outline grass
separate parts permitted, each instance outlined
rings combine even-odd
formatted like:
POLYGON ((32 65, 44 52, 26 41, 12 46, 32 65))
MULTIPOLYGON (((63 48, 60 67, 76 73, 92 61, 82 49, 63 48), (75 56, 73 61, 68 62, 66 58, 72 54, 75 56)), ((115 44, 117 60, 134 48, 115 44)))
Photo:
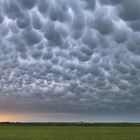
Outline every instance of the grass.
POLYGON ((59 126, 51 125, 53 126, 34 124, 17 124, 1 124, 0 127, 0 140, 140 140, 140 126, 95 126, 80 126, 82 125, 76 126, 69 125, 67 126, 59 126))

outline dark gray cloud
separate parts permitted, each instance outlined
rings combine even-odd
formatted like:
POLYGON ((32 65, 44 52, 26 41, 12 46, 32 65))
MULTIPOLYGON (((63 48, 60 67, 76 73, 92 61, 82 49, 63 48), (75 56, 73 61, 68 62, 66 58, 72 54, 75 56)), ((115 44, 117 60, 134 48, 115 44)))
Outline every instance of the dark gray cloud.
POLYGON ((136 112, 139 111, 140 99, 139 91, 140 75, 140 24, 140 0, 94 0, 49 0, 0 0, 0 109, 25 111, 54 112, 77 112, 81 113, 106 112, 128 112, 128 110, 136 112))
POLYGON ((139 6, 140 8, 140 1, 138 0, 130 1, 132 0, 122 0, 122 4, 120 10, 121 8, 119 16, 124 20, 127 21, 131 21, 139 19, 140 17, 139 13, 140 11, 139 6))

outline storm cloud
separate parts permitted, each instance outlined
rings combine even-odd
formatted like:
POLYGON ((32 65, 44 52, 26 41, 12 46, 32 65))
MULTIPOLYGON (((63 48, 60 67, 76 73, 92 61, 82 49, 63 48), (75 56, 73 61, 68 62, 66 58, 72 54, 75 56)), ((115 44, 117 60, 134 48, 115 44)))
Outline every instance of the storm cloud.
POLYGON ((140 0, 0 0, 0 110, 11 110, 43 112, 73 113, 77 112, 81 113, 104 112, 108 111, 117 112, 132 111, 136 112, 140 110, 140 39, 140 0))

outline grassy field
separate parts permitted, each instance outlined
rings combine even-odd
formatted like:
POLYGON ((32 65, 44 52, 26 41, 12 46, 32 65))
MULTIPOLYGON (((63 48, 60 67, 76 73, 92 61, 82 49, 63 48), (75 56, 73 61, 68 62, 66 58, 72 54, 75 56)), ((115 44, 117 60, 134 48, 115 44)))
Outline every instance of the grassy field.
POLYGON ((0 127, 0 140, 140 140, 140 126, 79 126, 53 126, 41 125, 29 124, 31 125, 23 124, 17 124, 19 125, 11 124, 5 124, 7 125, 1 124, 0 127))

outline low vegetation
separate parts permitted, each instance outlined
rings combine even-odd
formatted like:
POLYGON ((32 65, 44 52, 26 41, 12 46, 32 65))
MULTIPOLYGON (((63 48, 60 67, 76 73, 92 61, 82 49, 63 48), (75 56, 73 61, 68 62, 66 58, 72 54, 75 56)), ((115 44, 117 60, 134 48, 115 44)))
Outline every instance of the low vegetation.
POLYGON ((131 124, 125 123, 121 124, 115 123, 111 124, 101 123, 96 123, 92 124, 86 123, 30 123, 26 124, 22 123, 1 123, 0 126, 0 140, 140 140, 140 124, 131 124))

